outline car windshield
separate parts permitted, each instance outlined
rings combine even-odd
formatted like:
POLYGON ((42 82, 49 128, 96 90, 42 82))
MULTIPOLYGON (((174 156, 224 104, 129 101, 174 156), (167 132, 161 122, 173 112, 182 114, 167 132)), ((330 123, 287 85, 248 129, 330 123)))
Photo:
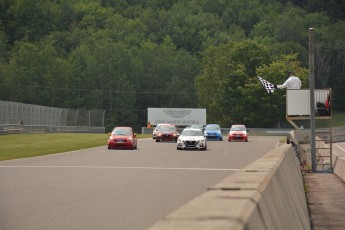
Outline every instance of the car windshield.
POLYGON ((246 131, 246 128, 243 126, 234 126, 236 127, 232 127, 230 131, 246 131))
POLYGON ((191 128, 199 129, 203 129, 205 127, 202 125, 192 125, 191 128))
POLYGON ((206 128, 206 129, 211 130, 220 130, 220 126, 218 125, 208 125, 206 128))
POLYGON ((160 126, 158 129, 162 131, 176 131, 176 127, 171 125, 163 125, 165 126, 160 126))
POLYGON ((116 135, 125 136, 130 136, 132 135, 132 131, 129 129, 114 129, 112 133, 112 134, 116 135))
POLYGON ((194 130, 186 129, 182 131, 181 136, 203 136, 203 134, 201 130, 194 130))

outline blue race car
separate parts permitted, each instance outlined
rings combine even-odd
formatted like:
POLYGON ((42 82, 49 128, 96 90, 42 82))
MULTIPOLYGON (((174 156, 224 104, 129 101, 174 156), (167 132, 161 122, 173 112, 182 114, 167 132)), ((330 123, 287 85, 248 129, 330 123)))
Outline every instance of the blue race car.
POLYGON ((223 139, 221 130, 220 125, 216 124, 207 124, 204 131, 204 135, 207 139, 208 140, 215 140, 222 141, 223 139))

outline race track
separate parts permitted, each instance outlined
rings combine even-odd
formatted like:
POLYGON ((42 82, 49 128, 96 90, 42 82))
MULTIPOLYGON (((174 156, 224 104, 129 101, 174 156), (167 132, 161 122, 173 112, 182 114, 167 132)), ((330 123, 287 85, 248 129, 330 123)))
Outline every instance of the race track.
POLYGON ((144 139, 138 140, 138 150, 108 150, 106 146, 40 157, 5 161, 0 162, 0 230, 22 230, 53 229, 76 230, 99 229, 141 230, 150 226, 156 221, 207 190, 208 188, 264 155, 276 146, 281 137, 250 137, 249 142, 244 142, 208 141, 208 151, 176 151, 176 143, 157 143, 151 139, 144 139))

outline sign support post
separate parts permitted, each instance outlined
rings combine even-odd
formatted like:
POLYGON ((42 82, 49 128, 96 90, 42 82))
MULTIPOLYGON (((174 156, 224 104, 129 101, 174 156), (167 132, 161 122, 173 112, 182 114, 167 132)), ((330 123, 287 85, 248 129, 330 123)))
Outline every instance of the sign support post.
POLYGON ((314 91, 315 87, 314 78, 314 30, 313 28, 309 28, 309 78, 310 98, 310 142, 311 148, 312 168, 312 172, 316 172, 317 171, 316 152, 316 145, 315 124, 315 98, 314 91))

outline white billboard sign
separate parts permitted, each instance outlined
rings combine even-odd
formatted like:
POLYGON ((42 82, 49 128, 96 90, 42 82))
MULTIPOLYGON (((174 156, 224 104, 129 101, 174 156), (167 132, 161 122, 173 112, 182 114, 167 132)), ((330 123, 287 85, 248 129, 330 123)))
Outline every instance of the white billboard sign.
POLYGON ((156 125, 160 123, 166 123, 173 124, 179 126, 185 126, 189 125, 198 124, 206 125, 206 109, 181 108, 148 108, 148 120, 152 125, 156 125))
MULTIPOLYGON (((287 116, 309 116, 311 115, 310 110, 310 90, 308 89, 303 89, 299 90, 287 90, 286 104, 287 108, 287 116)), ((328 98, 331 92, 327 89, 316 89, 315 91, 314 89, 315 108, 317 111, 317 104, 320 103, 325 103, 328 98)))

